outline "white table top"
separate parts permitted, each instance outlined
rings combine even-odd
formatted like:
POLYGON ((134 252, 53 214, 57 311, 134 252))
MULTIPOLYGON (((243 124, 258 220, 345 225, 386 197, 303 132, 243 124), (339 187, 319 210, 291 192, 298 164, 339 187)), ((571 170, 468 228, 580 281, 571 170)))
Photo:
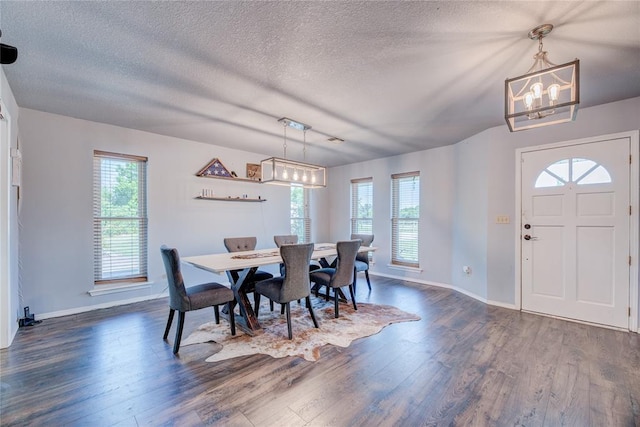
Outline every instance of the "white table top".
MULTIPOLYGON (((229 270, 238 270, 248 268, 281 263, 282 261, 278 248, 272 248, 249 251, 231 252, 185 257, 180 259, 183 261, 202 269, 216 273, 223 273, 229 270)), ((332 243, 316 243, 311 259, 318 259, 337 255, 336 245, 332 243)), ((376 251, 377 247, 366 247, 362 246, 358 252, 376 251)))

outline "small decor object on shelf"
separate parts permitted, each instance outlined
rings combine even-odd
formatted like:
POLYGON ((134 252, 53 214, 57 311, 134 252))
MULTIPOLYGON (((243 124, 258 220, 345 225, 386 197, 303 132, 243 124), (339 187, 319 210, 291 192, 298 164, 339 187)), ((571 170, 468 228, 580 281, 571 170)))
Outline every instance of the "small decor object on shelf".
POLYGON ((203 198, 208 198, 215 197, 215 193, 213 189, 203 189, 200 195, 203 198))
POLYGON ((233 176, 229 171, 222 163, 218 158, 214 158, 203 168, 196 174, 197 176, 214 177, 221 177, 232 178, 233 176))
POLYGON ((246 176, 247 178, 252 180, 261 181, 261 166, 262 165, 258 164, 247 163, 246 166, 246 176))

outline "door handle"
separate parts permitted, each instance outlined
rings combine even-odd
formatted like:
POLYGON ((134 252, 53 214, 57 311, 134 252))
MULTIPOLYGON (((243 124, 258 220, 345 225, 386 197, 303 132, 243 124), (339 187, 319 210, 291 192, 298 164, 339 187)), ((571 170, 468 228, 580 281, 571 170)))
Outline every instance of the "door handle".
POLYGON ((533 240, 538 240, 538 238, 536 237, 534 237, 528 234, 527 234, 523 236, 524 240, 528 240, 526 241, 533 240))

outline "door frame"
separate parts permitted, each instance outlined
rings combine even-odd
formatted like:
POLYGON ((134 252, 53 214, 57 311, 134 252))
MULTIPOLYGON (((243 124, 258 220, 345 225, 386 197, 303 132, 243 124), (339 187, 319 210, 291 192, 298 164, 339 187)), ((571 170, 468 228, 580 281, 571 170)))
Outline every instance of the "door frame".
POLYGON ((630 138, 630 149, 633 161, 630 166, 630 181, 629 185, 631 210, 630 221, 630 253, 631 259, 629 283, 629 298, 630 312, 628 330, 640 333, 639 324, 639 262, 640 238, 640 208, 639 204, 640 194, 640 130, 630 131, 565 141, 516 149, 515 156, 516 169, 515 180, 516 195, 515 200, 515 219, 514 223, 515 229, 515 303, 516 309, 522 311, 522 240, 521 236, 522 224, 521 159, 523 153, 591 143, 612 139, 623 138, 630 138))
POLYGON ((11 187, 10 181, 11 167, 10 161, 11 137, 11 118, 4 102, 0 98, 0 111, 4 118, 0 120, 0 158, 1 169, 0 184, 0 348, 7 348, 13 339, 13 328, 15 318, 12 310, 11 297, 12 292, 11 285, 11 259, 10 255, 11 247, 10 231, 11 205, 10 201, 11 187))

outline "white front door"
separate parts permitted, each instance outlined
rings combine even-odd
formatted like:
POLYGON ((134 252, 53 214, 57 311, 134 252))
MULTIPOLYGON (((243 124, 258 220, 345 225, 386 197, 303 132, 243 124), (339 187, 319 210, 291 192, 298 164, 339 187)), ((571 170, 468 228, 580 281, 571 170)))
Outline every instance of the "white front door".
POLYGON ((524 310, 622 328, 629 328, 628 309, 629 305, 630 207, 629 187, 630 183, 630 138, 618 138, 601 141, 526 152, 521 153, 521 241, 522 306, 524 310))

